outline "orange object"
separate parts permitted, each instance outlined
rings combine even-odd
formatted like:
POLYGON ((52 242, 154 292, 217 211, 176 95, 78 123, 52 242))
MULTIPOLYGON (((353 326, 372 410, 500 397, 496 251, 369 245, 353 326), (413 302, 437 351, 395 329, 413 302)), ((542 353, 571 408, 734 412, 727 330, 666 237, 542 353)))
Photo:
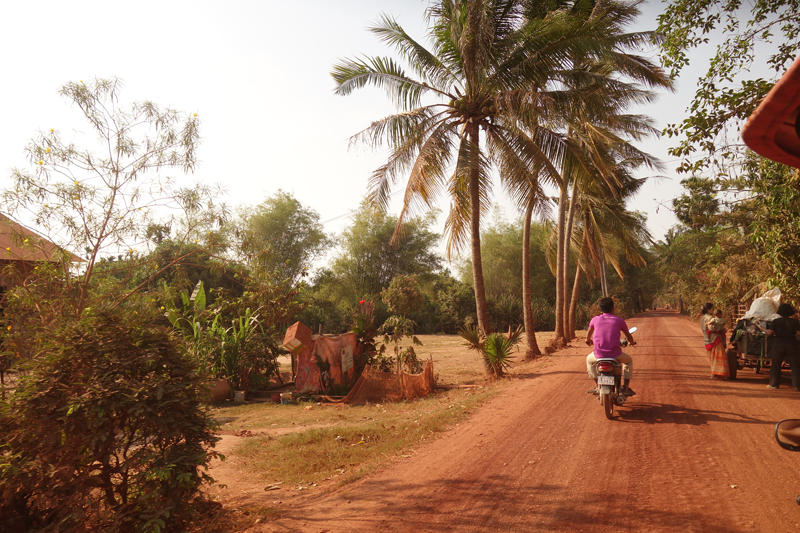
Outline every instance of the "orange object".
POLYGON ((309 345, 295 352, 297 359, 297 372, 295 377, 296 391, 300 393, 311 393, 324 391, 326 386, 348 387, 354 384, 364 366, 362 347, 354 332, 334 336, 322 335, 314 336, 309 345), (323 365, 328 366, 327 376, 324 377, 318 364, 317 357, 322 361, 323 365))
POLYGON ((312 331, 305 325, 298 321, 289 327, 285 335, 283 346, 291 352, 296 353, 312 345, 312 331))
POLYGON ((396 402, 405 399, 409 400, 425 396, 433 392, 436 387, 433 371, 433 362, 428 360, 422 373, 418 374, 408 374, 402 371, 400 376, 392 372, 382 372, 374 370, 367 365, 356 383, 345 398, 337 400, 328 397, 324 397, 328 402, 341 404, 358 405, 368 403, 378 403, 387 401, 396 402))
POLYGON ((762 156, 793 167, 800 167, 800 86, 800 57, 798 57, 784 75, 775 85, 748 119, 741 132, 742 141, 752 150, 762 156))

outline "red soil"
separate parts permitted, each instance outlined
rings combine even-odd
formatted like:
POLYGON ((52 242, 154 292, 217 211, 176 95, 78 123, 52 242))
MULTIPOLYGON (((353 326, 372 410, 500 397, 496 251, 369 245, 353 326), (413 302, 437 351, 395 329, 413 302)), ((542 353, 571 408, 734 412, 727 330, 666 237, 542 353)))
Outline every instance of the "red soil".
MULTIPOLYGON (((396 460, 377 473, 333 493, 315 493, 283 503, 283 519, 257 525, 247 533, 282 532, 525 532, 542 531, 773 532, 800 531, 800 509, 794 499, 800 491, 800 456, 779 448, 772 434, 777 420, 800 416, 800 394, 790 387, 786 376, 781 390, 768 390, 766 376, 741 369, 738 381, 712 381, 698 326, 672 313, 652 313, 627 321, 639 327, 637 347, 626 349, 634 356, 634 396, 607 421, 597 399, 585 393, 591 384, 585 372, 584 356, 589 350, 580 342, 550 358, 547 367, 521 377, 477 413, 470 423, 462 424, 404 459, 396 460)), ((251 492, 248 499, 271 507, 274 496, 251 492)))

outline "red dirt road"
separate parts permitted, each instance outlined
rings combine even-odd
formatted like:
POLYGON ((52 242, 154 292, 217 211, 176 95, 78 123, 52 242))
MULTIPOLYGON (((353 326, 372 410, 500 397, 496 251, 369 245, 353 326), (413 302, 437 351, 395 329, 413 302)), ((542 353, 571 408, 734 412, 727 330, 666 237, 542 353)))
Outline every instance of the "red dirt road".
POLYGON ((635 335, 639 346, 627 350, 634 356, 634 389, 638 393, 608 421, 598 401, 585 393, 591 384, 585 372, 584 356, 589 350, 581 343, 555 357, 546 368, 523 377, 478 412, 471 420, 385 469, 336 493, 312 496, 287 509, 283 519, 257 526, 251 532, 530 532, 539 531, 600 532, 619 530, 653 532, 800 532, 800 507, 794 501, 800 490, 800 454, 782 450, 773 439, 773 427, 778 420, 800 416, 800 394, 788 385, 788 375, 779 391, 766 389, 766 375, 743 369, 737 381, 712 381, 698 326, 672 313, 647 313, 627 322, 640 328, 635 335))

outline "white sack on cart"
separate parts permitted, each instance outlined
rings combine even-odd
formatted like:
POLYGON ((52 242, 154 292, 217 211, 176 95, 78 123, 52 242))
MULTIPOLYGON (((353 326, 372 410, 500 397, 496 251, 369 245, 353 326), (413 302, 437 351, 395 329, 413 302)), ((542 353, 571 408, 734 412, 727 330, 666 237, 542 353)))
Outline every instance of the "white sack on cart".
POLYGON ((781 291, 777 287, 766 292, 760 297, 754 300, 748 311, 742 318, 750 319, 767 320, 772 318, 776 313, 781 301, 781 291))

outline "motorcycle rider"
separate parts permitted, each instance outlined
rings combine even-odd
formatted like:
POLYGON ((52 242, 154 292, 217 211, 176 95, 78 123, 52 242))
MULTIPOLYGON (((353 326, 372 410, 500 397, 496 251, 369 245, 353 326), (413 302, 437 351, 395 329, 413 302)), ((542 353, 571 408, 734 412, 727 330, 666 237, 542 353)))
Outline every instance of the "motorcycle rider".
POLYGON ((594 317, 590 322, 586 340, 587 345, 594 345, 594 351, 587 356, 586 361, 588 374, 595 381, 595 390, 588 393, 594 393, 597 389, 598 375, 596 365, 598 358, 614 358, 623 364, 623 386, 622 393, 626 396, 631 396, 635 394, 629 387, 629 383, 632 377, 632 360, 631 356, 623 352, 620 343, 620 333, 624 334, 629 344, 635 346, 635 342, 624 319, 613 314, 614 302, 612 298, 607 297, 600 299, 599 306, 602 314, 594 317))

